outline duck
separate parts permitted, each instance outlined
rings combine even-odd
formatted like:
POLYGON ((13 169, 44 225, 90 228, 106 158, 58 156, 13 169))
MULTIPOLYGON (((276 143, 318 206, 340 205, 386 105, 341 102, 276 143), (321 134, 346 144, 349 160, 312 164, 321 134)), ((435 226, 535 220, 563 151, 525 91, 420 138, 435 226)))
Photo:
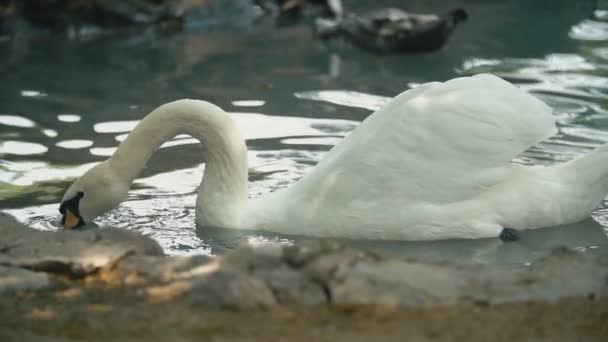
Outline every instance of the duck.
POLYGON ((433 14, 417 14, 409 13, 397 8, 381 8, 362 15, 350 13, 341 18, 317 18, 315 22, 315 30, 320 38, 327 40, 334 37, 341 36, 355 45, 364 49, 380 53, 429 52, 438 50, 444 46, 457 26, 468 19, 468 12, 461 8, 450 10, 444 17, 433 14))
POLYGON ((249 198, 247 148, 243 135, 229 115, 218 106, 202 100, 182 99, 162 105, 144 117, 121 144, 110 158, 95 165, 67 188, 59 208, 63 227, 67 229, 80 227, 116 207, 125 199, 131 184, 161 144, 179 134, 187 134, 201 141, 205 149, 201 157, 206 164, 197 195, 195 208, 197 228, 204 231, 205 227, 273 232, 287 235, 365 240, 426 240, 496 238, 506 241, 516 240, 519 231, 572 223, 587 219, 608 192, 608 144, 575 159, 553 165, 525 165, 512 162, 521 153, 557 133, 552 109, 541 100, 499 77, 489 74, 479 74, 438 82, 425 83, 401 93, 368 117, 322 158, 320 162, 295 183, 257 198, 249 198))

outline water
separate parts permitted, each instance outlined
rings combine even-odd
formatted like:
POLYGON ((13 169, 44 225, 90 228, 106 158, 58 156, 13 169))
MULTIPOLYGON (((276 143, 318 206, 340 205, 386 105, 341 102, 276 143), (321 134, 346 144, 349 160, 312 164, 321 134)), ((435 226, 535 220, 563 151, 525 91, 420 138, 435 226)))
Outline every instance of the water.
MULTIPOLYGON (((184 97, 206 99, 229 110, 246 135, 252 172, 251 193, 255 196, 289 185, 315 165, 332 146, 390 97, 416 84, 480 72, 493 72, 515 82, 553 106, 560 130, 559 135, 525 153, 518 162, 548 164, 567 160, 608 141, 608 15, 601 1, 477 1, 466 2, 471 20, 458 29, 446 48, 434 54, 379 56, 336 42, 326 45, 316 40, 306 24, 271 29, 267 24, 254 29, 203 30, 194 27, 176 35, 147 32, 90 37, 79 40, 39 37, 0 43, 0 190, 0 207, 38 230, 56 230, 57 207, 64 189, 87 168, 110 155, 136 121, 161 103, 184 97)), ((200 147, 189 137, 179 137, 159 150, 136 182, 125 204, 96 221, 99 226, 112 225, 141 232, 155 238, 169 254, 221 254, 243 241, 254 243, 271 240, 291 243, 298 238, 222 230, 195 231, 194 218, 195 190, 202 175, 200 147)), ((528 264, 558 245, 566 245, 586 253, 607 252, 608 209, 598 209, 593 218, 569 227, 557 227, 524 232, 521 243, 503 244, 496 239, 418 243, 353 241, 347 243, 397 255, 471 262, 528 264)), ((412 1, 408 9, 421 12, 441 12, 460 4, 443 1, 412 1)), ((363 1, 354 1, 354 7, 367 8, 363 1)), ((393 4, 397 1, 381 1, 374 5, 393 4)))

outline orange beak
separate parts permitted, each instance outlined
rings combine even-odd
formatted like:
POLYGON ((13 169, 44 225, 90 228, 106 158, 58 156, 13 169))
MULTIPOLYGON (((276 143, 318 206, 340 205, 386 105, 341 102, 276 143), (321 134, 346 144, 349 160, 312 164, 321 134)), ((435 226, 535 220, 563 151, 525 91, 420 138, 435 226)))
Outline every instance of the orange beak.
POLYGON ((81 219, 78 216, 68 209, 66 209, 65 214, 65 218, 64 223, 63 225, 65 229, 72 229, 77 227, 81 223, 81 219))

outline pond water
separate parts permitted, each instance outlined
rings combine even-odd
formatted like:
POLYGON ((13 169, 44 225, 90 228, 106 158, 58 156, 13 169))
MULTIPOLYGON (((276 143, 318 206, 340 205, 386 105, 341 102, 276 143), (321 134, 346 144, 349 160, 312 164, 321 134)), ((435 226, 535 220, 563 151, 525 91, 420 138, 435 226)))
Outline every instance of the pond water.
MULTIPOLYGON (((56 37, 33 37, 0 43, 0 208, 38 230, 56 230, 57 206, 66 187, 89 166, 106 158, 141 117, 160 104, 178 98, 200 98, 216 103, 231 113, 246 135, 252 172, 251 191, 253 197, 289 185, 316 164, 328 150, 391 97, 416 84, 482 72, 493 72, 527 89, 554 107, 560 131, 558 135, 525 153, 517 162, 548 164, 568 160, 608 141, 608 12, 601 9, 602 1, 498 1, 470 0, 464 1, 412 1, 408 9, 418 12, 443 12, 454 6, 465 6, 471 19, 457 30, 444 50, 429 54, 384 56, 365 52, 340 42, 325 44, 315 39, 307 23, 273 28, 267 25, 206 29, 191 27, 180 33, 143 32, 105 35, 72 40, 56 37)), ((157 152, 133 187, 126 202, 95 222, 100 226, 111 225, 140 232, 155 238, 169 254, 219 254, 243 241, 256 242, 271 240, 292 243, 293 237, 214 230, 197 231, 194 224, 195 192, 202 176, 201 151, 195 140, 180 136, 157 152)), ((348 243, 398 255, 490 263, 528 264, 560 244, 588 253, 607 253, 608 209, 599 208, 590 219, 575 225, 526 231, 519 242, 506 244, 494 239, 467 241, 409 242, 348 241, 348 243)), ((366 9, 365 1, 352 1, 352 6, 366 9)), ((373 6, 399 4, 395 1, 378 1, 373 6)))

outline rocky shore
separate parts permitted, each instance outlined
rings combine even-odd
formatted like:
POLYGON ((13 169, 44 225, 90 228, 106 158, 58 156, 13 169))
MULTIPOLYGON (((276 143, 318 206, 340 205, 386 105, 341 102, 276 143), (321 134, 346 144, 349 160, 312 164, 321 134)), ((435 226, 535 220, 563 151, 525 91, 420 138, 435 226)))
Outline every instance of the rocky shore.
POLYGON ((559 249, 530 267, 499 267, 391 259, 369 252, 354 250, 330 241, 310 241, 296 246, 268 245, 255 247, 244 246, 224 256, 167 257, 153 240, 124 230, 106 228, 93 230, 52 232, 35 231, 2 214, 0 222, 0 337, 3 341, 47 338, 51 340, 106 340, 110 338, 137 340, 160 336, 183 339, 206 337, 249 340, 252 334, 266 340, 296 339, 344 340, 408 336, 423 340, 459 340, 458 336, 478 340, 509 340, 519 336, 528 336, 535 340, 599 340, 608 335, 608 258, 559 249))
POLYGON ((233 0, 229 1, 221 0, 0 0, 0 35, 13 35, 23 31, 39 31, 57 34, 66 34, 71 37, 87 36, 107 32, 135 28, 175 29, 180 28, 189 21, 194 21, 200 26, 213 25, 218 23, 231 24, 228 26, 238 26, 245 22, 253 21, 262 14, 262 10, 253 0, 233 0))
POLYGON ((302 1, 261 0, 0 0, 0 37, 20 35, 24 33, 41 32, 63 35, 73 38, 84 37, 129 29, 150 28, 164 30, 179 29, 188 25, 199 28, 219 27, 232 28, 250 28, 259 24, 260 20, 290 15, 294 18, 299 17, 295 14, 302 7, 323 7, 323 1, 306 0, 302 1), (286 5, 285 9, 281 9, 281 4, 286 5))

